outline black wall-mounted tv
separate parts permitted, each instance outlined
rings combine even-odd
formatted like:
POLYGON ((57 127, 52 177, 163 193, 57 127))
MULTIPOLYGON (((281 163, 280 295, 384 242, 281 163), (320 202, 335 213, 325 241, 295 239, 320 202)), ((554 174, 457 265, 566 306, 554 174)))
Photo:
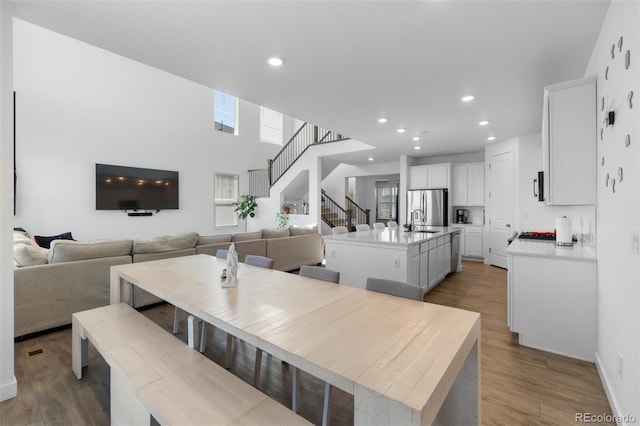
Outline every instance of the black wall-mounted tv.
POLYGON ((154 210, 179 209, 179 173, 175 171, 169 171, 101 164, 96 164, 96 210, 154 210))

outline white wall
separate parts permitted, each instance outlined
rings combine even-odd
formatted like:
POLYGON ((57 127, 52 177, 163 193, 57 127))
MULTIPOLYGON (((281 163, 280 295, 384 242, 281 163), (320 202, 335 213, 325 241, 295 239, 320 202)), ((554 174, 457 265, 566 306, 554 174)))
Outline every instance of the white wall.
MULTIPOLYGON (((259 106, 243 101, 239 102, 239 137, 216 131, 213 124, 213 94, 212 89, 19 20, 15 20, 15 87, 18 99, 17 115, 18 211, 14 223, 33 234, 48 235, 69 231, 79 240, 118 237, 141 237, 189 231, 209 234, 244 230, 243 224, 233 229, 214 229, 213 208, 213 179, 216 172, 240 174, 241 194, 248 189, 247 170, 266 167, 266 158, 271 158, 281 147, 259 142, 259 106), (121 211, 95 211, 95 163, 103 163, 180 171, 180 210, 164 210, 151 217, 128 217, 121 211)), ((262 209, 258 214, 275 215, 262 209)))
POLYGON ((412 159, 411 160, 410 165, 423 165, 447 163, 458 164, 477 162, 485 162, 485 157, 484 152, 480 151, 480 152, 460 154, 448 155, 441 156, 421 157, 408 157, 412 159))
POLYGON ((15 397, 17 393, 17 384, 14 373, 14 291, 12 257, 12 234, 11 227, 13 219, 13 179, 12 175, 13 165, 13 104, 12 17, 11 5, 6 2, 0 2, 0 401, 15 397))
MULTIPOLYGON (((597 325, 597 363, 615 413, 621 415, 630 414, 640 420, 640 257, 638 251, 631 248, 631 237, 640 233, 640 147, 640 115, 637 101, 630 110, 625 100, 629 91, 633 90, 635 100, 640 91, 639 62, 640 54, 640 2, 613 1, 610 6, 589 64, 584 76, 598 75, 597 93, 616 100, 615 107, 616 116, 614 125, 604 129, 605 139, 597 142, 598 153, 597 200, 597 252, 598 256, 597 325), (606 172, 617 180, 617 167, 623 167, 624 179, 616 184, 616 193, 604 185, 606 172), (623 36, 623 52, 611 60, 610 47, 623 36), (631 66, 629 70, 624 69, 624 52, 631 50, 631 66), (603 76, 606 66, 610 67, 609 81, 605 81, 603 76), (624 139, 626 134, 630 135, 632 144, 625 148, 624 139), (618 355, 623 359, 622 373, 618 371, 618 355), (600 165, 601 157, 605 157, 605 166, 600 165)), ((598 106, 598 133, 603 119, 603 113, 598 106)))

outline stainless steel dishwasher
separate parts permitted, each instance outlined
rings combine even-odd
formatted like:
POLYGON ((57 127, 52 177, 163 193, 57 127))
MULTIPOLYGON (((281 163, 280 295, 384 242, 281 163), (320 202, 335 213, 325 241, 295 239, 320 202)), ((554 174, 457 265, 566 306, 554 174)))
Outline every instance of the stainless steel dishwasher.
POLYGON ((460 233, 459 231, 452 234, 451 241, 451 272, 455 272, 457 271, 459 255, 460 245, 460 233))

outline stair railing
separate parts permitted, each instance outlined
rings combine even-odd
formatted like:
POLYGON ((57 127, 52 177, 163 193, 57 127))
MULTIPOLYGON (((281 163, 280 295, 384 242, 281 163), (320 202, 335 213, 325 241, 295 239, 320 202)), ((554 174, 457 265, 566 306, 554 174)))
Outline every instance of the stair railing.
POLYGON ((334 142, 349 139, 336 132, 319 127, 305 122, 272 160, 268 160, 269 178, 269 182, 271 186, 277 182, 280 178, 295 162, 309 146, 316 144, 334 142))
POLYGON ((321 191, 321 219, 331 227, 342 226, 346 226, 349 230, 353 230, 353 223, 349 220, 352 214, 341 206, 327 194, 323 188, 321 191))
POLYGON ((360 224, 370 224, 370 209, 364 209, 348 196, 345 196, 345 206, 347 211, 352 212, 350 217, 351 223, 360 224))

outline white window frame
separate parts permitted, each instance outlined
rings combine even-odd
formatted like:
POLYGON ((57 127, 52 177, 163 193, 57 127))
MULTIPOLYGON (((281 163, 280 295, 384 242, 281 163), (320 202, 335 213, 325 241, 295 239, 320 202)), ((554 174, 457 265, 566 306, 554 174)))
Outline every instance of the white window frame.
POLYGON ((277 111, 261 106, 260 107, 260 138, 261 142, 272 143, 282 146, 284 137, 284 115, 277 111))
POLYGON ((238 135, 238 98, 225 92, 214 89, 214 123, 217 130, 227 133, 238 135), (230 103, 233 99, 233 111, 230 109, 226 109, 215 99, 220 96, 230 103), (233 114, 233 124, 226 123, 218 117, 221 113, 227 115, 233 114))
POLYGON ((239 220, 237 214, 232 211, 236 208, 236 203, 239 198, 239 175, 220 173, 216 173, 214 176, 214 228, 227 228, 239 226, 239 220), (224 179, 230 182, 235 181, 235 188, 231 188, 231 193, 222 194, 223 190, 219 187, 222 183, 220 179, 224 179), (232 220, 223 222, 224 218, 232 218, 232 220))

